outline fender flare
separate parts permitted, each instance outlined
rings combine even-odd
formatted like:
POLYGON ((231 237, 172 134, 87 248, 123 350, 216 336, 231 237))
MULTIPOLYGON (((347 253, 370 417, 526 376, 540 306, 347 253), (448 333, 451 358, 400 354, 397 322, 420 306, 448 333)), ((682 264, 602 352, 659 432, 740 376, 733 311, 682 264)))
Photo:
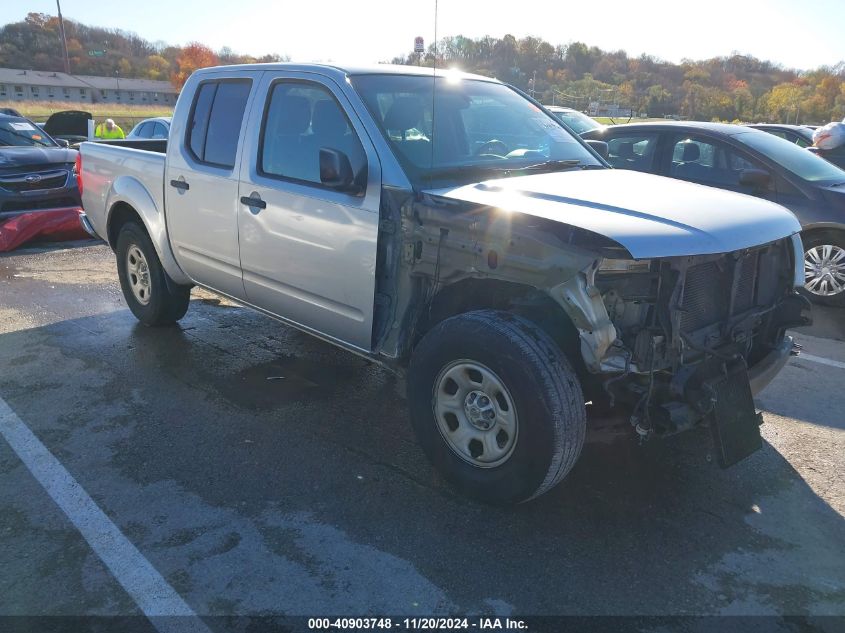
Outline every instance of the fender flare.
MULTIPOLYGON (((178 285, 188 285, 194 282, 186 275, 177 262, 169 243, 164 215, 147 189, 136 177, 123 175, 116 178, 111 187, 107 196, 106 208, 108 209, 107 226, 107 236, 111 236, 111 225, 115 208, 121 204, 125 204, 136 212, 150 237, 157 254, 167 274, 178 285)), ((110 242, 110 246, 114 249, 115 245, 110 242)))

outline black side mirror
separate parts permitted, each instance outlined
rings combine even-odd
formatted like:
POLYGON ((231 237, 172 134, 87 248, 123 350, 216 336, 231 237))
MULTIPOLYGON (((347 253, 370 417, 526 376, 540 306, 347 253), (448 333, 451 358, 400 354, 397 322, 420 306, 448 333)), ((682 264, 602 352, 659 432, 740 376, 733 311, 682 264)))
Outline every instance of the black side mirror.
POLYGON ((604 141, 598 140, 594 140, 590 139, 585 141, 591 148, 599 154, 602 158, 607 159, 609 155, 609 150, 608 143, 604 141))
POLYGON ((758 169, 745 169, 740 172, 739 179, 739 184, 745 186, 751 187, 755 189, 762 189, 767 187, 770 181, 771 177, 768 172, 758 169))
POLYGON ((319 154, 320 179, 323 184, 329 187, 343 191, 349 191, 354 189, 354 176, 349 159, 346 154, 338 150, 324 147, 320 149, 319 154))
POLYGON ((55 141, 60 147, 65 148, 69 148, 70 144, 68 140, 64 139, 54 139, 55 141))

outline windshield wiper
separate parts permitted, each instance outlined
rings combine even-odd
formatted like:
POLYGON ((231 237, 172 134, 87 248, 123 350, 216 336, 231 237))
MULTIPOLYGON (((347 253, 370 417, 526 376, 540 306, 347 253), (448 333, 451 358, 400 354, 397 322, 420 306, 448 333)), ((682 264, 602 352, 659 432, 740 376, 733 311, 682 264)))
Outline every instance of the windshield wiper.
POLYGON ((569 169, 577 167, 587 167, 577 159, 571 159, 559 160, 550 160, 518 168, 515 170, 541 171, 563 169, 569 169))
POLYGON ((566 160, 550 160, 534 164, 506 167, 496 163, 479 163, 440 168, 429 171, 426 175, 431 178, 453 175, 479 172, 486 173, 496 173, 507 174, 528 171, 552 171, 560 169, 571 169, 579 167, 586 168, 592 166, 583 164, 577 159, 570 159, 566 160))

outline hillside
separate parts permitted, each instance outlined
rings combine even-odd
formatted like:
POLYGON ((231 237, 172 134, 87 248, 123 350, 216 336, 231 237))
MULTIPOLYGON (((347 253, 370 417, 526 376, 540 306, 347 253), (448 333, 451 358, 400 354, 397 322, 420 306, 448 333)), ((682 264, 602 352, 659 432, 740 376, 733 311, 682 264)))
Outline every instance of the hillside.
MULTIPOLYGON (((226 49, 216 53, 199 44, 191 44, 185 47, 171 46, 161 42, 152 43, 128 31, 87 26, 66 18, 64 19, 71 73, 85 75, 112 76, 117 73, 120 77, 171 80, 179 86, 185 75, 200 65, 225 64, 276 61, 283 59, 278 55, 269 55, 257 58, 246 55, 237 55, 226 49), (89 51, 94 51, 96 56, 89 55, 89 51)), ((23 21, 0 26, 0 67, 55 71, 63 71, 64 65, 57 17, 39 13, 29 13, 23 21)))
MULTIPOLYGON (((577 42, 557 46, 535 37, 469 38, 458 35, 443 38, 420 58, 413 53, 392 59, 393 63, 448 66, 496 77, 532 93, 544 103, 555 103, 585 110, 592 104, 615 105, 649 117, 676 116, 689 119, 823 123, 845 117, 845 62, 808 71, 789 70, 775 63, 736 53, 702 61, 685 60, 677 65, 648 55, 630 57, 623 51, 606 51, 577 42)), ((183 48, 159 42, 152 43, 128 31, 87 26, 65 19, 72 73, 171 80, 178 87, 195 68, 209 65, 279 60, 283 58, 275 54, 259 58, 234 54, 229 48, 215 52, 196 42, 183 48), (105 51, 101 56, 89 56, 88 51, 105 51)), ((31 13, 22 21, 0 27, 0 66, 39 70, 62 70, 63 64, 57 18, 46 14, 31 13)))

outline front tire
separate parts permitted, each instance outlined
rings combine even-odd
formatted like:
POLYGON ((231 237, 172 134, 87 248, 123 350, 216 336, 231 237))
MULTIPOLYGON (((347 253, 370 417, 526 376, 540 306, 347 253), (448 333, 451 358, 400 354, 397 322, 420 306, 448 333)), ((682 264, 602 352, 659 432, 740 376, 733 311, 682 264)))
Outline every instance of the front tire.
POLYGON ((177 285, 168 279, 150 239, 144 228, 133 222, 128 222, 121 228, 117 239, 116 250, 118 273, 123 294, 128 306, 137 319, 142 323, 149 326, 159 326, 173 324, 183 317, 187 311, 190 299, 190 287, 177 285))
POLYGON ((423 450, 438 470, 463 494, 485 502, 500 504, 519 503, 541 495, 559 483, 575 464, 583 445, 586 426, 586 412, 581 388, 574 370, 551 338, 530 321, 507 312, 484 310, 455 316, 437 324, 422 340, 414 351, 409 370, 408 391, 412 425, 423 450))
POLYGON ((817 303, 840 307, 845 306, 845 233, 829 232, 812 233, 804 239, 804 250, 805 284, 803 291, 808 298, 817 303))

